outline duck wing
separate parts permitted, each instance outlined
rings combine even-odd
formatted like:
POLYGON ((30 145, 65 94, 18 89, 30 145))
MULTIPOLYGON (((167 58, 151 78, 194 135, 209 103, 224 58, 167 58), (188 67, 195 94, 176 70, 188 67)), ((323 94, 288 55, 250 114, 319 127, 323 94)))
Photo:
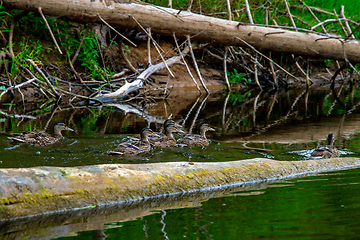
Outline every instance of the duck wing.
POLYGON ((112 151, 108 152, 111 155, 119 155, 126 154, 133 155, 144 152, 150 151, 150 144, 146 144, 141 141, 127 141, 129 142, 124 142, 119 144, 117 148, 112 151))
POLYGON ((327 158, 338 157, 339 155, 339 151, 334 146, 330 145, 324 145, 326 146, 319 145, 311 154, 311 158, 327 158))
POLYGON ((16 133, 14 137, 7 137, 10 139, 15 142, 18 142, 32 144, 41 146, 45 146, 53 143, 57 141, 58 139, 43 131, 32 131, 30 132, 26 132, 18 134, 17 135, 16 133))

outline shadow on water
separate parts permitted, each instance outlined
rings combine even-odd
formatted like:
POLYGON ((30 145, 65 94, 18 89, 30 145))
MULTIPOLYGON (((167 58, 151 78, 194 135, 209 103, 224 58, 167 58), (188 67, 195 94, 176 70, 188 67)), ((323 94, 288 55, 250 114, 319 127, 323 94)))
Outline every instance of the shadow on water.
POLYGON ((56 106, 41 107, 29 105, 25 106, 9 105, 2 105, 0 121, 0 152, 3 157, 0 163, 0 167, 26 167, 46 165, 61 166, 72 166, 111 163, 137 163, 171 161, 226 161, 260 157, 275 158, 281 160, 305 160, 318 143, 323 143, 328 133, 333 132, 336 137, 335 146, 342 150, 342 155, 356 155, 359 150, 351 140, 356 138, 360 124, 360 92, 358 88, 338 88, 335 94, 326 87, 316 89, 297 89, 263 92, 252 90, 231 93, 227 95, 220 91, 207 96, 191 91, 174 91, 166 101, 117 104, 113 103, 101 106, 56 106), (163 121, 170 117, 180 124, 186 132, 197 133, 197 125, 201 122, 207 122, 217 131, 206 133, 211 142, 210 147, 174 148, 164 150, 154 149, 149 153, 131 157, 117 156, 109 156, 107 152, 115 148, 119 143, 127 140, 128 134, 138 133, 142 127, 150 126, 152 129, 161 130, 163 121), (65 138, 56 144, 46 147, 18 145, 10 145, 7 136, 12 133, 34 130, 50 129, 55 121, 63 121, 76 132, 65 132, 65 138))

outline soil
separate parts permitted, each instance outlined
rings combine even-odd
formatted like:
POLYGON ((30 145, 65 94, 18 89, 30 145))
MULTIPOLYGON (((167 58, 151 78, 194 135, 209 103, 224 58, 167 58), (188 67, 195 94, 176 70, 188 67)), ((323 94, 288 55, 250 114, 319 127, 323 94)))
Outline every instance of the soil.
MULTIPOLYGON (((199 94, 198 86, 202 93, 206 93, 193 66, 191 57, 187 56, 186 60, 194 80, 190 75, 184 64, 177 64, 170 66, 171 71, 175 77, 171 77, 167 69, 164 69, 151 75, 145 85, 144 89, 163 89, 157 93, 164 93, 164 88, 166 93, 175 89, 181 91, 176 91, 176 95, 170 95, 169 98, 175 98, 179 101, 186 101, 188 98, 192 102, 199 94), (185 95, 180 95, 183 89, 185 95)), ((63 60, 62 64, 55 62, 57 51, 53 48, 52 51, 45 52, 43 58, 48 60, 38 64, 49 73, 56 74, 56 76, 65 82, 57 82, 58 86, 68 91, 85 96, 89 96, 92 92, 89 87, 81 86, 80 82, 69 66, 63 60), (76 84, 71 85, 68 82, 76 84)), ((198 51, 196 56, 201 74, 207 87, 211 91, 217 91, 225 88, 224 72, 221 60, 216 59, 201 51, 198 51)), ((27 85, 18 90, 5 94, 0 100, 0 103, 15 101, 13 102, 33 103, 46 101, 47 97, 36 87, 32 85, 27 85)), ((136 43, 138 47, 128 46, 126 52, 127 58, 136 69, 145 69, 148 65, 148 55, 147 42, 139 39, 136 43)), ((121 55, 118 45, 112 45, 105 48, 109 50, 104 51, 104 62, 107 67, 116 72, 120 72, 125 69, 129 69, 121 55)), ((161 47, 162 55, 167 59, 178 54, 172 50, 176 47, 167 39, 157 38, 157 42, 161 47)), ((330 74, 326 72, 317 71, 311 78, 315 85, 321 86, 329 84, 330 74)), ((163 62, 154 46, 151 46, 150 51, 152 65, 163 62)), ((92 80, 82 67, 78 61, 74 65, 75 71, 85 80, 92 80)), ((291 86, 295 86, 304 85, 306 79, 299 77, 300 81, 295 81, 290 78, 286 82, 291 86)), ((244 85, 239 83, 236 87, 244 87, 244 85)), ((99 85, 92 88, 99 88, 100 84, 99 85)), ((7 79, 7 76, 1 77, 7 79)), ((6 79, 2 82, 8 82, 6 79)), ((128 75, 134 74, 130 72, 128 75)), ((65 102, 68 99, 64 98, 65 102)))

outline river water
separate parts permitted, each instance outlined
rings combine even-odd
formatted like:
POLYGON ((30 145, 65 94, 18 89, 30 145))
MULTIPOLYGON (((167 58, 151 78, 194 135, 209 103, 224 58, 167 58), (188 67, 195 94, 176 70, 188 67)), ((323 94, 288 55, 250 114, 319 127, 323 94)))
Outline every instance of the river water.
MULTIPOLYGON (((151 101, 129 105, 110 104, 100 107, 77 107, 61 106, 54 109, 52 105, 32 106, 2 105, 0 119, 0 168, 46 166, 74 166, 113 163, 140 163, 174 161, 228 161, 262 157, 280 160, 305 160, 318 143, 322 143, 331 131, 336 137, 335 146, 340 149, 341 156, 359 156, 360 90, 356 87, 351 89, 344 86, 334 93, 326 87, 308 90, 296 89, 262 92, 252 90, 232 93, 227 95, 220 91, 207 96, 190 91, 174 91, 167 101, 151 101), (160 131, 162 122, 169 117, 184 126, 183 131, 196 133, 198 123, 206 121, 217 131, 207 133, 210 143, 209 147, 173 148, 165 150, 153 149, 150 153, 128 157, 107 155, 107 151, 114 149, 121 142, 127 140, 127 136, 138 133, 145 125, 160 131), (7 136, 12 133, 45 128, 57 121, 63 121, 76 131, 65 133, 62 141, 47 147, 8 144, 7 136)), ((225 189, 218 192, 208 192, 178 196, 93 210, 85 212, 76 211, 49 217, 40 217, 20 227, 14 224, 0 230, 0 239, 53 239, 57 238, 90 239, 276 239, 356 239, 360 232, 358 221, 360 212, 359 189, 360 177, 358 168, 344 171, 325 173, 270 183, 252 184, 225 189)))

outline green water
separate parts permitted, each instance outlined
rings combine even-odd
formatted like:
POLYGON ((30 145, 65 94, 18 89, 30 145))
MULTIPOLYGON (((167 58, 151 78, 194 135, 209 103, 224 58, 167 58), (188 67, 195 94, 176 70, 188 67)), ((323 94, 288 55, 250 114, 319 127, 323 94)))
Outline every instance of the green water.
MULTIPOLYGON (((163 102, 143 108, 143 113, 157 112, 151 116, 166 119, 171 111, 173 119, 184 126, 183 130, 196 132, 196 125, 205 120, 217 131, 207 133, 210 143, 209 147, 154 149, 149 153, 136 156, 110 156, 106 153, 147 125, 146 117, 130 113, 126 114, 113 107, 106 108, 62 109, 54 113, 49 125, 61 120, 76 131, 67 133, 61 141, 46 148, 26 145, 11 145, 7 138, 10 133, 38 129, 45 126, 51 113, 41 115, 31 114, 31 106, 27 106, 28 112, 23 112, 23 105, 13 109, 6 105, 1 108, 7 115, 0 116, 0 168, 44 166, 79 166, 110 163, 139 163, 177 161, 229 161, 262 157, 280 160, 305 160, 318 143, 322 143, 330 131, 336 135, 335 146, 341 150, 341 156, 360 156, 360 136, 358 128, 360 124, 360 89, 343 87, 334 94, 340 93, 337 101, 333 93, 327 89, 313 89, 307 92, 302 89, 295 89, 267 92, 240 92, 230 95, 225 106, 226 97, 222 92, 214 93, 207 98, 203 96, 183 107, 175 101, 162 110, 163 102), (33 120, 28 116, 41 116, 33 120), (21 113, 28 117, 20 118, 21 113), (13 117, 8 114, 19 114, 13 117)), ((208 192, 192 193, 112 206, 39 217, 29 222, 15 223, 0 227, 0 239, 28 238, 39 239, 56 239, 60 237, 70 239, 269 239, 356 239, 360 231, 359 223, 360 205, 359 197, 360 169, 353 169, 270 183, 256 183, 208 192)), ((162 124, 151 122, 149 127, 160 130, 162 124)))
POLYGON ((351 170, 320 174, 313 176, 273 183, 266 187, 232 193, 225 197, 213 198, 203 202, 194 203, 195 207, 164 209, 153 209, 142 216, 138 216, 135 220, 125 221, 121 220, 130 212, 123 211, 118 213, 114 211, 115 218, 107 222, 104 216, 98 220, 85 218, 71 223, 67 223, 65 232, 61 233, 61 229, 51 228, 41 232, 37 236, 46 233, 57 233, 57 237, 69 234, 71 228, 83 224, 92 230, 75 232, 75 236, 64 237, 59 239, 106 239, 128 239, 290 239, 357 239, 360 232, 360 169, 351 170))

